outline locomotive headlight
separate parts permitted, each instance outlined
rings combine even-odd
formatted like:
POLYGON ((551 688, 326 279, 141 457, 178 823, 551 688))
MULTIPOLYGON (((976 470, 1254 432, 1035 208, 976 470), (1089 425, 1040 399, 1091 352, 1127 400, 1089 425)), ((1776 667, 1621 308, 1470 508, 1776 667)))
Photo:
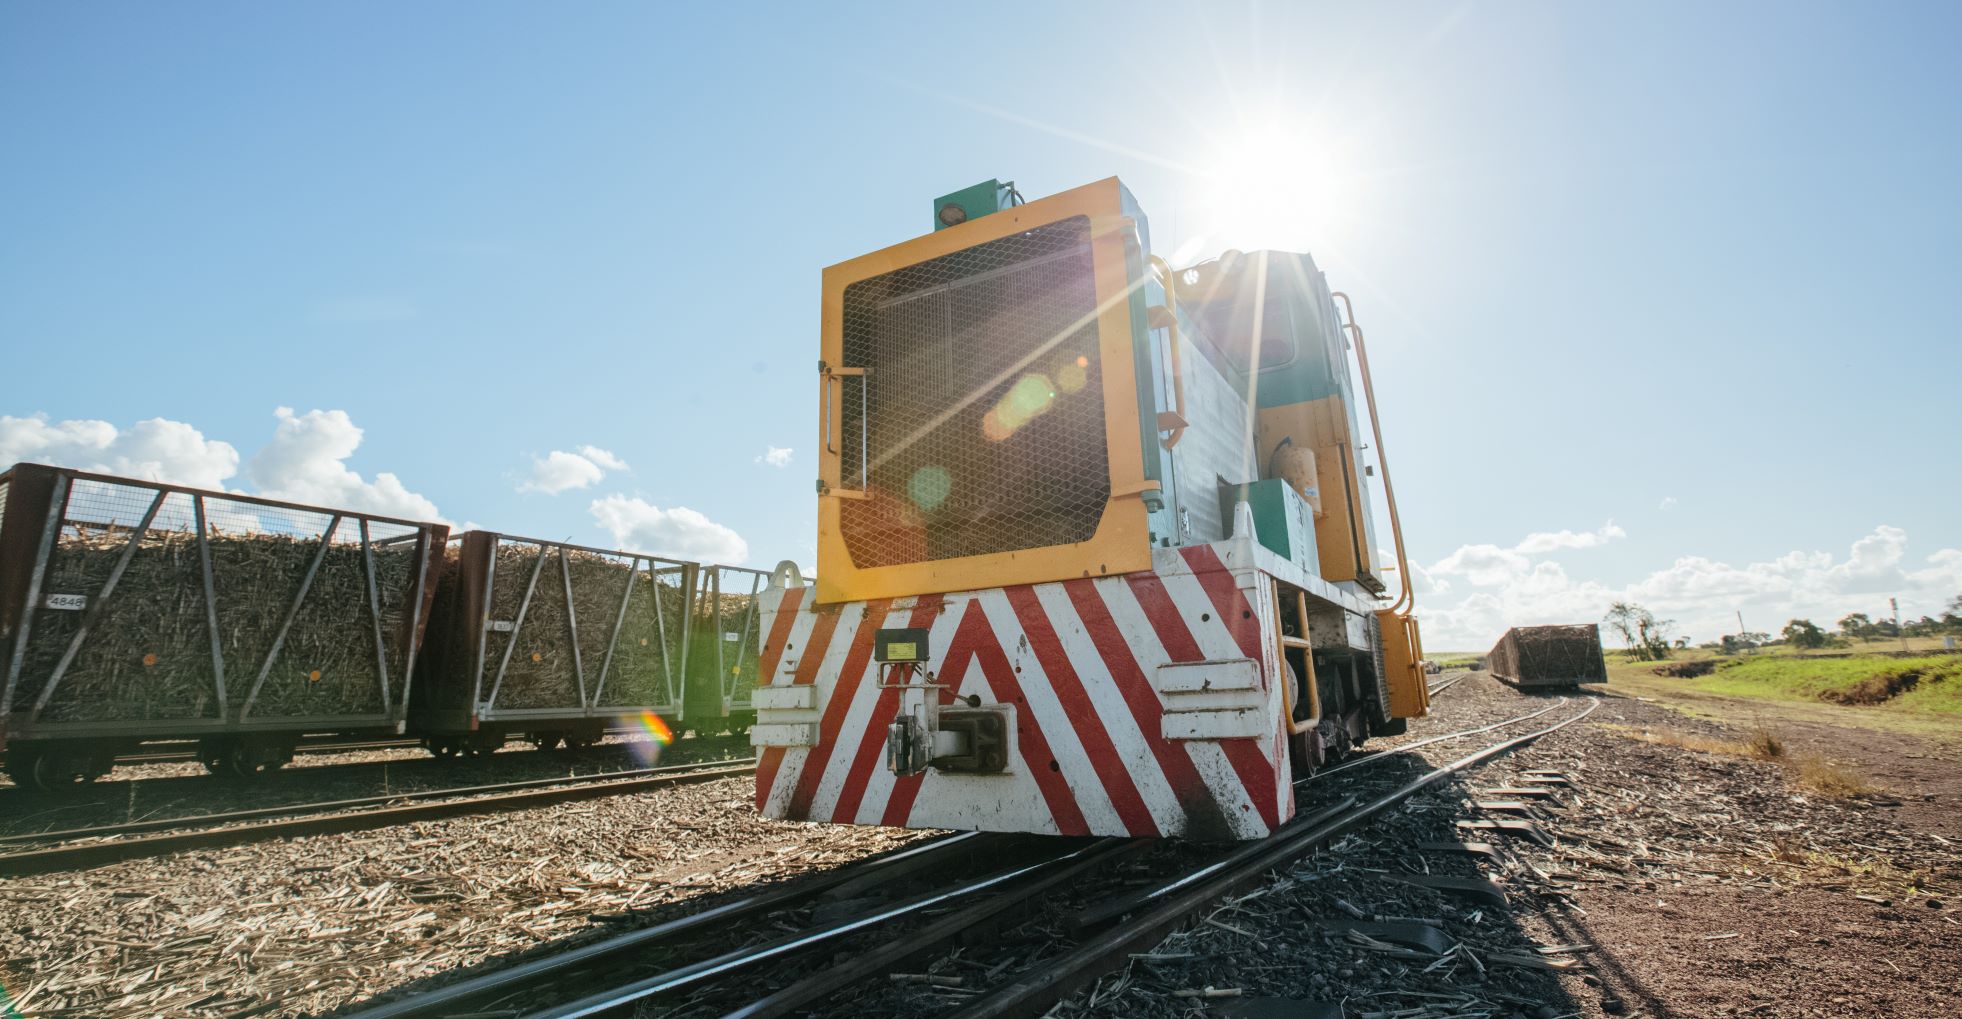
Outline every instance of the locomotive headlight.
POLYGON ((939 209, 938 218, 944 226, 953 226, 964 222, 968 217, 966 209, 958 203, 948 202, 939 209))

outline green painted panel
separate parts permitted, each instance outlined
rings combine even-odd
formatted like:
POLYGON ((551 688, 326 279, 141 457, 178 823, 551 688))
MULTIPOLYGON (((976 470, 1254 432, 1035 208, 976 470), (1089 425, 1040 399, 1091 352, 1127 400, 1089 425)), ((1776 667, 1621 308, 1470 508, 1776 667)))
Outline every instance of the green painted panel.
POLYGON ((1281 479, 1268 479, 1259 482, 1224 486, 1220 489, 1221 512, 1230 532, 1235 505, 1242 500, 1248 503, 1253 515, 1257 541, 1275 554, 1294 563, 1313 575, 1319 575, 1319 561, 1311 506, 1281 479))
POLYGON ((991 179, 937 198, 934 202, 934 231, 997 212, 1001 209, 1005 190, 999 180, 991 179), (956 219, 951 223, 943 219, 943 210, 950 205, 957 205, 964 211, 964 217, 956 219))

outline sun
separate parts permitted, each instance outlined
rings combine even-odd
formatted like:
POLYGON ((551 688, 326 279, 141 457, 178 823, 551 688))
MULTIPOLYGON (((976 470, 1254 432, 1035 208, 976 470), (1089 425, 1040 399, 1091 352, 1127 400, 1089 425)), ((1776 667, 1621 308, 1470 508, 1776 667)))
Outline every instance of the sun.
POLYGON ((1365 184, 1345 155, 1346 145, 1330 133, 1315 131, 1311 125, 1277 120, 1222 142, 1207 165, 1201 190, 1199 228, 1205 232, 1207 249, 1276 250, 1319 252, 1347 246, 1355 237, 1355 230, 1367 199, 1365 184))

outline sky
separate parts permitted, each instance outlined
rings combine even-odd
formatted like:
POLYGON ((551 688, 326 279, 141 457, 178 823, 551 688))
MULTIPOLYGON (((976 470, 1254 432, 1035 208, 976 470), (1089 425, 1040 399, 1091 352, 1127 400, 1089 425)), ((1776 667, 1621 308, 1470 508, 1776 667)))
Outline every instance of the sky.
POLYGON ((1150 215, 1154 249, 1192 261, 1228 248, 1310 250, 1365 326, 1428 647, 1481 650, 1508 624, 1597 620, 1612 600, 1631 597, 1694 638, 1858 611, 1935 614, 1962 590, 1962 472, 1958 472, 1962 251, 1962 8, 1952 4, 1396 3, 996 5, 985 18, 937 16, 916 5, 716 5, 0 3, 0 462, 33 459, 751 566, 814 559, 816 359, 821 267, 926 232, 932 197, 996 176, 1033 198, 1117 174, 1150 215))

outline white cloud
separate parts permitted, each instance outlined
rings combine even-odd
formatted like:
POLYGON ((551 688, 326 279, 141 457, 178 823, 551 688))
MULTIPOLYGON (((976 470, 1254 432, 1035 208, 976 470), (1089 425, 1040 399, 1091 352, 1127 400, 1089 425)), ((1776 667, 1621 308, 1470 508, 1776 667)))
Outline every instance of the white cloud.
POLYGON ((534 457, 530 477, 518 486, 519 491, 534 491, 555 494, 572 489, 589 487, 603 479, 605 470, 583 455, 554 450, 543 457, 534 457))
POLYGON ((793 448, 768 446, 764 453, 755 458, 755 463, 764 464, 778 468, 785 468, 792 462, 793 448))
POLYGON ((1435 585, 1440 577, 1459 576, 1475 587, 1497 587, 1515 583, 1534 570, 1534 556, 1554 551, 1593 548, 1626 536, 1626 531, 1609 520, 1601 528, 1586 532, 1567 530, 1531 533, 1511 547, 1501 547, 1490 543, 1463 546, 1431 567, 1425 577, 1435 585))
POLYGON ((1677 498, 1673 496, 1665 496, 1660 501, 1658 507, 1661 511, 1669 511, 1674 509, 1678 504, 1677 498))
POLYGON ((591 445, 581 445, 579 452, 584 457, 604 469, 614 471, 625 471, 629 469, 626 463, 610 451, 591 445))
MULTIPOLYGON (((1890 595, 1901 598, 1903 618, 1938 615, 1946 601, 1962 591, 1962 549, 1941 548, 1914 565, 1908 555, 1908 534, 1901 528, 1883 524, 1851 544, 1844 558, 1822 551, 1794 551, 1769 560, 1736 565, 1700 556, 1685 556, 1624 586, 1571 578, 1559 563, 1531 560, 1516 550, 1487 545, 1465 546, 1432 569, 1464 577, 1475 589, 1451 598, 1448 590, 1433 592, 1420 606, 1426 644, 1440 650, 1480 650, 1490 645, 1507 626, 1598 621, 1613 600, 1631 600, 1676 623, 1676 632, 1704 641, 1736 630, 1739 610, 1750 628, 1775 633, 1790 618, 1809 618, 1826 625, 1852 610, 1881 614, 1890 595)), ((1417 593, 1427 594, 1420 578, 1417 593)))
POLYGON ((629 466, 613 453, 595 446, 585 445, 575 452, 555 450, 542 457, 534 457, 530 477, 518 486, 520 492, 538 491, 548 494, 558 494, 567 490, 590 487, 602 480, 608 471, 625 471, 629 466))
POLYGON ((1583 549, 1601 546, 1613 540, 1626 537, 1626 532, 1609 520, 1598 530, 1587 532, 1576 532, 1564 529, 1557 532, 1537 532, 1530 534, 1515 547, 1513 551, 1531 555, 1562 549, 1583 549))
POLYGON ((589 508, 594 519, 613 536, 616 546, 625 549, 684 559, 727 564, 740 564, 748 559, 748 545, 733 529, 713 521, 698 511, 684 507, 662 508, 640 499, 614 494, 593 501, 589 508))
MULTIPOLYGON (((24 460, 209 489, 228 489, 242 462, 237 449, 229 443, 208 439, 190 424, 158 418, 141 421, 124 429, 101 420, 69 420, 51 423, 42 417, 19 418, 0 416, 0 467, 24 460)), ((289 407, 276 408, 277 425, 272 439, 252 457, 245 470, 254 494, 270 498, 421 520, 442 521, 434 502, 407 489, 395 474, 383 472, 368 481, 343 463, 358 447, 364 434, 342 410, 314 410, 299 416, 289 407)))
POLYGON ((370 483, 343 462, 358 449, 364 434, 343 410, 317 410, 299 416, 288 406, 274 410, 278 421, 273 439, 251 459, 246 472, 259 494, 275 499, 359 510, 419 520, 442 520, 434 502, 409 490, 394 473, 378 472, 370 483))
POLYGON ((225 480, 236 473, 240 459, 238 451, 229 443, 206 439, 197 429, 185 423, 156 418, 140 421, 124 430, 101 420, 67 420, 50 424, 43 415, 23 418, 0 415, 0 470, 17 462, 35 462, 202 488, 223 488, 225 480))

